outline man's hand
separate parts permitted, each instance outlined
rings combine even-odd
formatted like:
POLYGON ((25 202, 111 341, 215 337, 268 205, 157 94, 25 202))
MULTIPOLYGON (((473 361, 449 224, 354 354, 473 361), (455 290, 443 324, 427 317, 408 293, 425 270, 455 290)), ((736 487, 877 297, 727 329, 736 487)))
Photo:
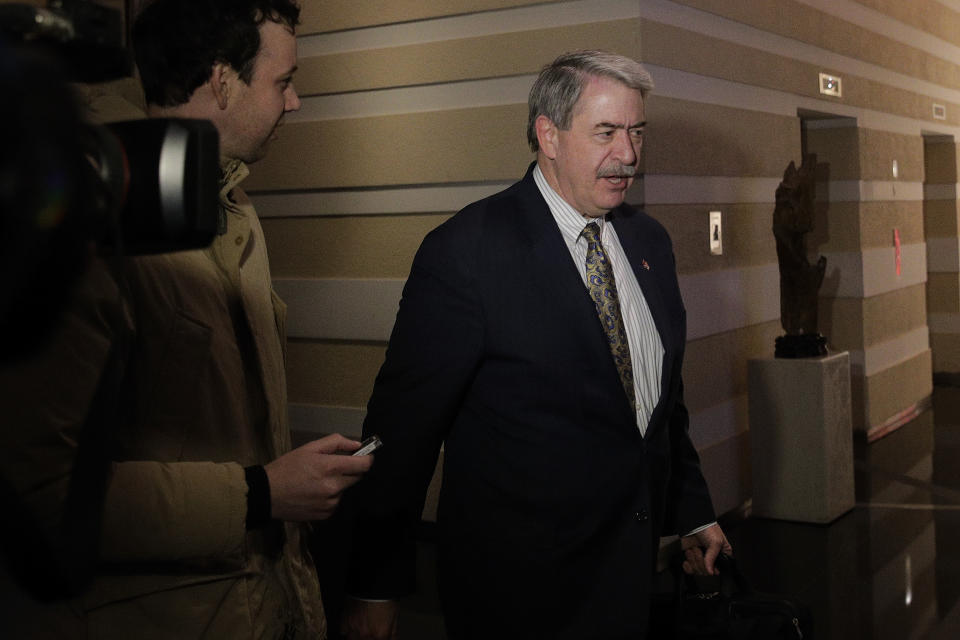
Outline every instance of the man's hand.
POLYGON ((687 574, 708 575, 718 575, 719 573, 715 566, 716 559, 721 552, 732 557, 733 553, 732 548, 719 525, 715 524, 693 535, 681 537, 681 547, 684 552, 685 559, 683 563, 683 569, 687 574))
POLYGON ((271 501, 271 517, 285 521, 307 521, 328 519, 335 511, 343 491, 357 482, 371 468, 373 456, 358 456, 342 455, 359 449, 360 443, 338 434, 333 434, 306 444, 282 456, 264 466, 269 481, 271 501))
POLYGON ((398 629, 399 604, 395 601, 370 602, 347 597, 343 612, 340 630, 344 640, 394 640, 399 638, 398 629))

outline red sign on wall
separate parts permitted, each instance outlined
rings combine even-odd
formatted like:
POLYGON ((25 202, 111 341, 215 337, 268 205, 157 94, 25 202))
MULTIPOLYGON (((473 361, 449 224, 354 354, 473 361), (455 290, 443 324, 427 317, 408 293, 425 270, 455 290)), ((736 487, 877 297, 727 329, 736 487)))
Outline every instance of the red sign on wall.
POLYGON ((900 276, 902 272, 901 244, 900 239, 899 229, 894 229, 895 262, 896 268, 896 275, 900 276))

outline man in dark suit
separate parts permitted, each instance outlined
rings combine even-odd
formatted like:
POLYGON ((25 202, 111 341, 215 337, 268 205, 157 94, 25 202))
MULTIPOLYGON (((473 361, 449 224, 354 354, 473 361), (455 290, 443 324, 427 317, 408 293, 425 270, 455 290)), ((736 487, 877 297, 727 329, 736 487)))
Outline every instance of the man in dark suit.
POLYGON ((414 533, 441 444, 446 454, 438 517, 440 592, 450 638, 636 639, 645 637, 651 581, 661 534, 680 533, 689 572, 712 573, 718 552, 732 552, 715 518, 696 452, 687 434, 688 416, 682 400, 681 366, 685 343, 685 318, 670 240, 657 221, 623 203, 638 166, 645 122, 644 97, 653 84, 647 72, 633 60, 604 52, 589 51, 563 55, 543 70, 531 90, 528 140, 538 157, 523 179, 507 190, 469 206, 427 236, 414 260, 386 357, 369 403, 364 435, 379 434, 385 444, 365 485, 348 590, 355 597, 345 611, 343 629, 349 639, 396 637, 396 598, 412 590, 414 533))

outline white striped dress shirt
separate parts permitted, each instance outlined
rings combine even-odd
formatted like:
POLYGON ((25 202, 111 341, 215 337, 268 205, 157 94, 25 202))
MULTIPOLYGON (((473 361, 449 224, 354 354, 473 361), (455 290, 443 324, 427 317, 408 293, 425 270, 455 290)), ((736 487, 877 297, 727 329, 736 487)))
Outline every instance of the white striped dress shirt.
POLYGON ((583 216, 554 191, 547 181, 538 165, 534 170, 534 180, 547 203, 586 287, 587 283, 586 270, 587 241, 581 234, 587 223, 597 223, 600 227, 601 243, 612 266, 632 362, 636 403, 636 420, 641 433, 645 433, 648 423, 661 395, 661 376, 664 348, 644 296, 622 247, 613 224, 607 224, 603 218, 591 218, 583 216))

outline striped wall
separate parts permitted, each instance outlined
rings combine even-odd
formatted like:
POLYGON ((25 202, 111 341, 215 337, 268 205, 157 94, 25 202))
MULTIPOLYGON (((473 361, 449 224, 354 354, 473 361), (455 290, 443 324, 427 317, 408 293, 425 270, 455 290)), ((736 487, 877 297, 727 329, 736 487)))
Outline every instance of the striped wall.
POLYGON ((851 351, 857 430, 876 436, 913 413, 930 395, 932 362, 949 366, 952 335, 960 334, 960 269, 957 265, 956 163, 936 185, 925 179, 932 151, 923 141, 960 135, 960 44, 960 2, 920 0, 908 4, 879 0, 576 0, 572 1, 474 0, 363 2, 304 0, 296 83, 304 104, 286 123, 268 158, 255 166, 248 184, 264 222, 276 285, 290 305, 289 377, 292 421, 300 439, 334 430, 356 434, 384 351, 404 278, 422 236, 465 204, 501 189, 520 177, 532 157, 524 142, 526 94, 538 69, 562 51, 588 47, 608 48, 644 61, 658 86, 649 101, 643 178, 628 197, 663 222, 673 236, 690 328, 684 379, 693 432, 720 511, 734 509, 750 498, 746 367, 749 358, 770 356, 780 328, 778 267, 770 226, 775 189, 788 162, 800 160, 803 139, 827 165, 811 247, 829 258, 820 317, 832 348, 851 351), (710 255, 707 223, 709 210, 723 211, 724 254, 710 255), (819 95, 818 72, 842 76, 842 98, 819 95), (894 230, 899 231, 901 270, 897 275, 894 230), (934 119, 934 104, 945 109, 945 119, 934 119))
POLYGON ((927 309, 935 375, 956 378, 960 371, 960 272, 960 219, 957 202, 958 165, 957 160, 957 145, 952 137, 929 136, 925 139, 924 152, 928 169, 924 185, 924 220, 928 251, 927 309))

